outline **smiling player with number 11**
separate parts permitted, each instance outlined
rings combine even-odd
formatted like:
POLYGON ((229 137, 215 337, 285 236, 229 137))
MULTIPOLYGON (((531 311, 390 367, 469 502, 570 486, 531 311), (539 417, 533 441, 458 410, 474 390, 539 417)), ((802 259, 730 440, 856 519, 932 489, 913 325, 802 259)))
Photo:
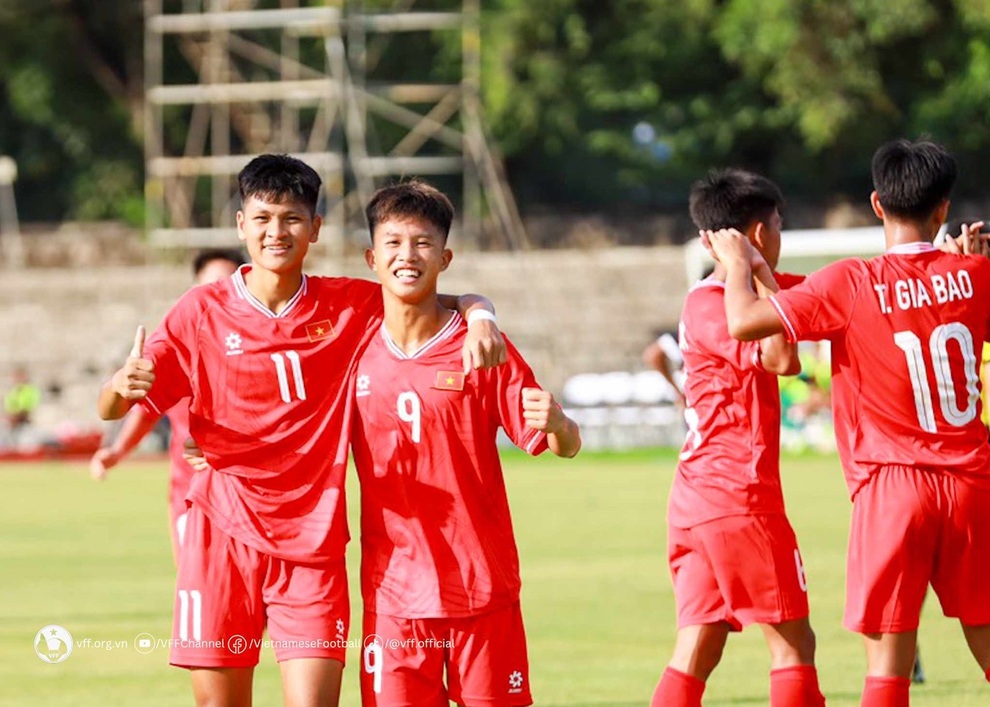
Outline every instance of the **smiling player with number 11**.
MULTIPOLYGON (((101 390, 97 409, 105 420, 122 416, 135 401, 156 414, 189 397, 190 434, 203 451, 210 468, 196 474, 186 499, 190 506, 179 564, 170 663, 190 669, 197 704, 251 705, 253 675, 264 629, 276 644, 286 706, 324 707, 338 703, 349 619, 344 550, 348 537, 343 493, 352 402, 349 395, 358 355, 377 331, 382 317, 381 288, 370 281, 306 276, 302 266, 310 245, 319 238, 321 219, 316 210, 321 180, 316 172, 301 161, 285 155, 263 155, 252 160, 238 176, 243 208, 237 213, 238 232, 252 259, 229 279, 194 289, 179 300, 145 344, 139 333, 131 358, 101 390), (250 648, 230 643, 238 635, 250 648)), ((492 340, 491 321, 472 325, 471 340, 492 340)), ((448 305, 468 310, 467 298, 448 298, 448 305)), ((474 296, 472 306, 488 306, 474 296)))

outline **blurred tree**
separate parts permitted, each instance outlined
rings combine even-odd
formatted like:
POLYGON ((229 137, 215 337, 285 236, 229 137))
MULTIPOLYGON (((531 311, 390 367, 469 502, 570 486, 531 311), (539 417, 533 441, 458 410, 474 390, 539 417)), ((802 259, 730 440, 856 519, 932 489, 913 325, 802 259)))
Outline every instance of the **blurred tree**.
MULTIPOLYGON (((950 145, 962 162, 959 196, 978 195, 990 179, 990 1, 982 0, 511 0, 483 1, 483 96, 491 129, 508 160, 510 178, 524 208, 548 206, 591 210, 673 208, 682 213, 690 182, 711 166, 737 164, 767 172, 778 180, 792 199, 825 200, 844 196, 860 203, 869 189, 869 158, 879 142, 895 137, 927 134, 950 145)), ((0 150, 19 161, 17 193, 23 220, 125 218, 139 223, 142 209, 142 3, 134 0, 0 0, 0 150)), ((431 71, 438 82, 459 76, 460 38, 448 33, 395 37, 381 55, 381 75, 396 79, 431 71)), ((168 70, 167 83, 191 80, 188 67, 177 61, 168 70)), ((460 0, 417 0, 418 9, 455 9, 460 0)), ((365 8, 385 9, 409 5, 409 0, 365 0, 365 8)), ((374 123, 368 133, 387 147, 398 138, 374 123)), ((181 126, 189 115, 174 110, 165 117, 181 126)))
POLYGON ((869 188, 869 158, 877 145, 888 138, 926 134, 950 144, 965 165, 960 193, 975 193, 990 174, 990 3, 982 0, 619 0, 603 3, 588 0, 492 0, 486 19, 485 97, 489 118, 510 161, 511 172, 525 203, 547 200, 597 208, 608 205, 684 203, 690 180, 710 166, 733 163, 769 172, 794 196, 822 199, 845 194, 858 201, 869 188))
POLYGON ((143 76, 141 66, 143 31, 140 3, 117 0, 0 0, 0 84, 0 152, 11 155, 18 163, 17 199, 23 220, 41 220, 121 218, 140 223, 143 208, 142 151, 140 136, 143 76))

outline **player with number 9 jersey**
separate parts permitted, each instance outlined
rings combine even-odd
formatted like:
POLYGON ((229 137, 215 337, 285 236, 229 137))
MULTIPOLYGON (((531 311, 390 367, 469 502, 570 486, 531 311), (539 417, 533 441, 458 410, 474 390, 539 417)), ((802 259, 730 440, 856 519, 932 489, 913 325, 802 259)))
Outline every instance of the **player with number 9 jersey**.
POLYGON ((410 618, 464 617, 507 606, 518 601, 520 585, 518 558, 496 440, 498 428, 504 429, 512 443, 536 456, 547 449, 546 435, 526 426, 520 401, 523 388, 538 388, 534 374, 509 343, 507 364, 466 376, 458 367, 466 326, 456 312, 436 335, 412 355, 403 354, 382 326, 359 361, 355 391, 356 413, 352 438, 353 452, 362 487, 362 589, 367 611, 410 618))
POLYGON ((548 449, 559 456, 575 456, 581 446, 577 425, 564 414, 549 392, 540 389, 530 368, 508 341, 506 363, 496 368, 465 374, 460 355, 467 329, 464 319, 437 300, 437 280, 454 256, 446 246, 454 208, 444 193, 418 179, 378 190, 366 209, 372 242, 365 258, 380 280, 385 313, 382 326, 359 361, 354 392, 355 410, 351 440, 361 488, 362 591, 364 602, 361 690, 363 707, 457 704, 469 707, 532 705, 524 628, 519 599, 519 563, 497 443, 500 428, 519 447, 535 456, 548 449))

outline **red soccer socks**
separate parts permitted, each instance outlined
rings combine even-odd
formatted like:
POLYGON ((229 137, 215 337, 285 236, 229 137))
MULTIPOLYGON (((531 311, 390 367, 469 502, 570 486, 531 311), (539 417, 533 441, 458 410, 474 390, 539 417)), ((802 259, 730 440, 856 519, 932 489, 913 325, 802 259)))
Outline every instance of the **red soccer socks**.
POLYGON ((816 667, 809 665, 799 665, 790 667, 772 670, 770 674, 770 707, 824 707, 826 701, 820 691, 816 667))
POLYGON ((655 690, 650 707, 701 707, 701 700, 705 687, 705 682, 667 666, 655 690))
POLYGON ((909 690, 911 683, 909 678, 891 677, 881 677, 867 676, 861 703, 861 707, 909 707, 909 690))

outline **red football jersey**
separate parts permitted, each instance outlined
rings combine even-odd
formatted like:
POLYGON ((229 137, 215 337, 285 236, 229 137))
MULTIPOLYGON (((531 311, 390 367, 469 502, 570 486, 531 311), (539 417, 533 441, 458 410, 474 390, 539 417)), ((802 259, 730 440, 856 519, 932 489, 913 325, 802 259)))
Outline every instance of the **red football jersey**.
MULTIPOLYGON (((784 513, 784 505, 779 476, 780 399, 777 376, 762 369, 759 342, 740 342, 729 336, 724 304, 725 284, 713 276, 694 284, 686 298, 680 323, 680 344, 684 358, 687 434, 668 503, 668 522, 675 527, 688 528, 703 522, 734 515, 784 513)), ((803 280, 802 276, 778 274, 776 279, 782 288, 803 280)))
POLYGON ((772 298, 789 339, 830 339, 832 346, 832 406, 837 443, 851 496, 884 464, 938 468, 990 486, 990 449, 980 415, 978 356, 990 322, 990 261, 983 257, 946 255, 927 243, 900 245, 871 260, 843 259, 811 275, 804 284, 772 298))
POLYGON ((185 440, 190 436, 189 427, 189 398, 184 398, 166 412, 171 428, 171 433, 169 449, 170 465, 169 490, 169 507, 172 513, 172 517, 177 517, 186 511, 187 506, 185 501, 195 470, 185 459, 183 455, 185 440))
POLYGON ((145 356, 155 362, 157 378, 144 404, 157 415, 184 397, 190 397, 190 431, 214 470, 195 475, 188 496, 221 530, 266 553, 289 560, 309 563, 342 557, 347 538, 343 491, 352 400, 347 391, 359 354, 378 327, 382 313, 380 286, 369 281, 340 278, 304 277, 301 288, 279 315, 273 314, 248 292, 243 276, 251 266, 244 266, 229 279, 193 288, 178 301, 146 343, 145 356))
POLYGON ((538 387, 532 372, 509 342, 506 365, 463 375, 461 353, 467 329, 463 319, 456 312, 438 334, 409 357, 391 341, 383 325, 361 358, 356 381, 353 451, 361 486, 362 589, 366 611, 407 618, 465 617, 512 604, 519 596, 520 582, 517 553, 496 441, 499 426, 517 446, 536 456, 548 447, 545 434, 526 427, 521 403, 521 389, 538 387))

